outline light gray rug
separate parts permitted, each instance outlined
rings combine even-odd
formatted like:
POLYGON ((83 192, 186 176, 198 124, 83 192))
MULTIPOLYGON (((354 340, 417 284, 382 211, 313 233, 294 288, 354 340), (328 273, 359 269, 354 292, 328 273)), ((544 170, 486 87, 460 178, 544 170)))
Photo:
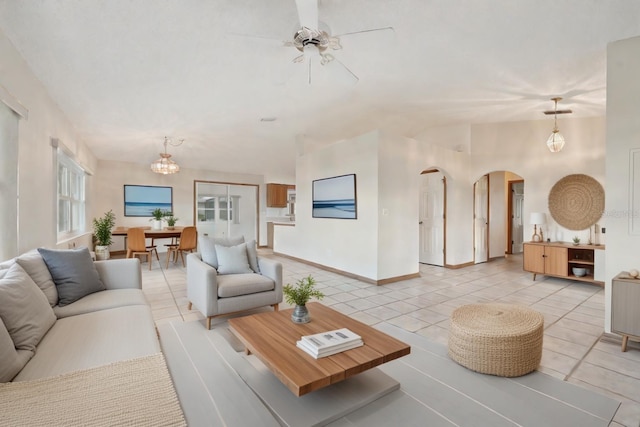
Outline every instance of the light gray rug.
POLYGON ((620 402, 538 372, 517 378, 505 378, 475 373, 448 359, 446 347, 388 324, 376 325, 378 329, 412 345, 411 354, 354 377, 353 385, 346 381, 299 398, 294 397, 254 356, 245 356, 241 347, 222 322, 208 332, 202 322, 177 323, 158 326, 162 347, 189 425, 261 426, 278 425, 329 425, 337 427, 370 426, 563 426, 605 427, 609 425, 619 407, 620 402), (352 395, 369 380, 374 388, 376 381, 381 381, 383 392, 370 394, 349 408, 342 397, 345 390, 352 395), (331 414, 309 412, 314 402, 336 408, 331 414), (389 388, 396 380, 401 386, 399 390, 389 392, 389 388))

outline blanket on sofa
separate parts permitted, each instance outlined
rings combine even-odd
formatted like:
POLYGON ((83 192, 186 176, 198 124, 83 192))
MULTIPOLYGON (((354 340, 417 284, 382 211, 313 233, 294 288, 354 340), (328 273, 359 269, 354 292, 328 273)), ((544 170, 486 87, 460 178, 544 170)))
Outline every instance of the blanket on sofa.
POLYGON ((126 426, 186 426, 185 419, 162 353, 152 355, 38 380, 0 384, 0 426, 126 426))

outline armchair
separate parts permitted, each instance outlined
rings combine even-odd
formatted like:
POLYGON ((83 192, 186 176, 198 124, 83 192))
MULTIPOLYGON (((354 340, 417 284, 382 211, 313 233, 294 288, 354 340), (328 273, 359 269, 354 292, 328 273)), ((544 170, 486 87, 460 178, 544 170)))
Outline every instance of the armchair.
POLYGON ((279 303, 283 301, 282 280, 282 264, 277 261, 258 257, 259 273, 219 274, 215 268, 203 261, 199 253, 192 253, 187 256, 187 296, 190 310, 194 307, 206 317, 206 326, 209 330, 211 326, 211 319, 217 316, 239 312, 269 305, 278 311, 279 303))

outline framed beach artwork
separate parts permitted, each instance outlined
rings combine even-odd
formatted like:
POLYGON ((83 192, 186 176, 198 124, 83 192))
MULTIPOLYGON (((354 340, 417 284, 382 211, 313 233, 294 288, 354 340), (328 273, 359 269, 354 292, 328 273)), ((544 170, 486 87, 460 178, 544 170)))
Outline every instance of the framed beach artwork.
POLYGON ((172 187, 133 185, 124 185, 124 215, 135 217, 152 217, 152 212, 156 209, 172 212, 172 187))
POLYGON ((356 174, 345 175, 322 179, 312 181, 312 218, 321 218, 357 219, 356 184, 356 174))

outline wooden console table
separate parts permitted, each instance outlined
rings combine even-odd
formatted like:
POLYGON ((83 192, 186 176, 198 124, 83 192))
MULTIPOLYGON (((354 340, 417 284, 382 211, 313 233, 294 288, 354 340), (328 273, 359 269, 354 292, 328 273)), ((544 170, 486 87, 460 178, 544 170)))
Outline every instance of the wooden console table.
POLYGON ((604 286, 604 282, 595 279, 596 265, 596 250, 603 250, 606 248, 602 245, 573 245, 569 243, 557 242, 527 242, 523 244, 523 270, 533 273, 533 279, 535 280, 537 274, 541 274, 551 276, 592 283, 600 286, 604 286), (573 274, 572 269, 576 267, 586 268, 589 272, 584 276, 580 277, 573 274))

